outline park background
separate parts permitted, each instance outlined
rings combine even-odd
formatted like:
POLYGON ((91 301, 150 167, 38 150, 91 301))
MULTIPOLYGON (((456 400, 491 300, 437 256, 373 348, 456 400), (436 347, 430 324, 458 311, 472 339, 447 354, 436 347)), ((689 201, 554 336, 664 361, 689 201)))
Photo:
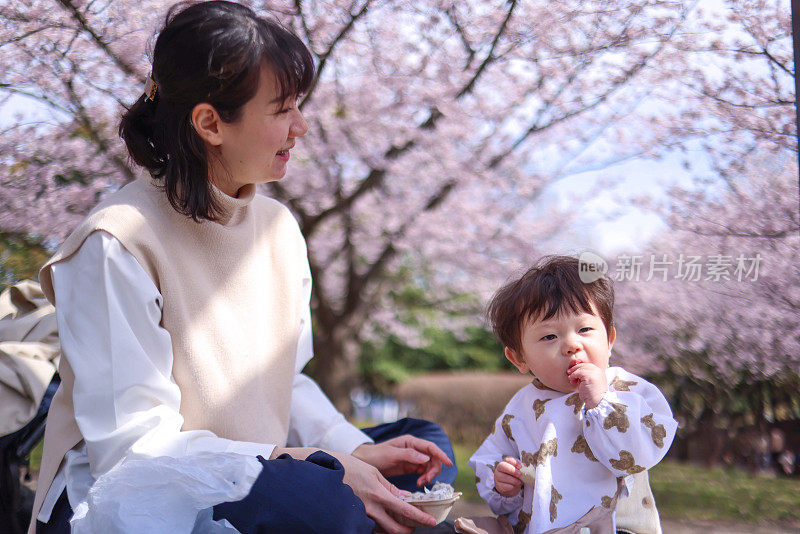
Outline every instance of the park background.
MULTIPOLYGON (((778 478, 763 465, 771 429, 780 428, 792 453, 800 446, 799 217, 795 74, 789 1, 545 0, 298 0, 291 2, 243 2, 291 27, 314 51, 317 81, 299 103, 311 130, 297 143, 287 177, 262 189, 291 208, 307 240, 314 285, 312 300, 316 356, 308 370, 343 411, 375 421, 378 411, 364 411, 369 400, 435 419, 456 439, 462 463, 489 429, 504 403, 521 384, 486 327, 482 309, 495 289, 544 254, 592 252, 617 282, 617 339, 612 360, 662 386, 682 427, 667 461, 650 473, 657 502, 664 517, 800 526, 800 485, 797 478, 778 478)), ((146 51, 171 2, 159 0, 1 0, 0 19, 0 286, 35 276, 39 266, 98 200, 141 174, 129 161, 116 132, 120 112, 142 93, 149 65, 146 51)), ((461 486, 472 485, 470 468, 462 464, 461 486)))

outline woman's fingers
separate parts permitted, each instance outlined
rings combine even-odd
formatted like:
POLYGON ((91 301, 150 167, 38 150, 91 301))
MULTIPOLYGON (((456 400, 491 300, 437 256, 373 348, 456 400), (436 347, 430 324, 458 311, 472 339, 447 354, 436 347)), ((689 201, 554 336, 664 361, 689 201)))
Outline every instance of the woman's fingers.
POLYGON ((382 486, 372 497, 370 505, 366 506, 368 515, 387 532, 409 534, 413 529, 402 525, 396 521, 395 517, 402 516, 420 524, 433 526, 436 521, 433 517, 400 499, 400 495, 409 493, 400 490, 386 480, 382 476, 380 482, 382 486))
POLYGON ((437 458, 446 465, 452 465, 452 461, 448 457, 437 445, 429 441, 409 435, 403 435, 386 441, 385 443, 390 444, 396 447, 407 448, 415 450, 431 458, 437 458))
POLYGON ((412 468, 410 472, 416 472, 421 475, 417 480, 417 485, 422 486, 431 482, 442 471, 442 464, 448 465, 452 465, 450 458, 435 444, 429 441, 418 438, 409 435, 406 435, 386 441, 391 443, 394 447, 402 447, 403 455, 403 461, 409 464, 418 464, 417 470, 412 468))
POLYGON ((437 459, 430 463, 428 468, 423 470, 420 477, 417 480, 417 486, 421 487, 431 482, 441 471, 442 466, 441 462, 437 459))
POLYGON ((425 453, 432 458, 437 459, 442 463, 449 466, 452 465, 452 462, 445 452, 434 443, 432 442, 411 436, 407 436, 411 439, 412 447, 425 453))
POLYGON ((362 445, 354 451, 354 455, 375 466, 386 476, 414 473, 421 475, 417 480, 417 485, 422 486, 432 481, 442 471, 442 464, 452 465, 452 462, 440 448, 431 442, 408 435, 404 435, 373 445, 362 445))
MULTIPOLYGON (((417 485, 422 486, 428 483, 440 473, 442 468, 442 461, 437 457, 431 457, 411 448, 403 448, 393 447, 396 461, 401 465, 405 464, 401 471, 407 473, 416 473, 421 475, 417 480, 417 485)), ((392 471, 386 474, 393 475, 392 471)))
POLYGON ((386 480, 375 467, 365 463, 350 455, 342 454, 335 454, 345 468, 344 482, 349 485, 364 504, 368 516, 372 518, 381 528, 390 533, 407 534, 413 530, 400 524, 392 518, 391 514, 401 515, 421 524, 430 525, 436 524, 434 518, 400 499, 399 496, 409 493, 400 490, 386 480))
POLYGON ((415 507, 390 493, 387 498, 381 501, 384 509, 392 513, 397 516, 402 516, 422 525, 435 525, 435 519, 430 515, 415 507))
POLYGON ((430 461, 431 457, 412 448, 403 447, 403 448, 393 445, 392 448, 392 453, 393 457, 396 462, 404 462, 412 464, 423 465, 430 461))

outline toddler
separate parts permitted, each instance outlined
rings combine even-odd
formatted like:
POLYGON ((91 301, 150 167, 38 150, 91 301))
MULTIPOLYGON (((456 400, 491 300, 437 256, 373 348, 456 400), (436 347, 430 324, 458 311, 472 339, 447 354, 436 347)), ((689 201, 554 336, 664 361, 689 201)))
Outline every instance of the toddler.
POLYGON ((619 367, 609 367, 609 358, 616 334, 612 318, 614 295, 611 281, 604 277, 586 284, 580 280, 578 259, 564 256, 550 256, 543 259, 520 278, 499 289, 491 301, 488 312, 495 334, 504 346, 505 357, 522 373, 530 373, 534 379, 512 397, 490 434, 468 462, 476 472, 477 490, 495 514, 506 516, 517 533, 576 532, 587 526, 591 532, 613 532, 616 502, 635 474, 655 466, 669 449, 677 426, 665 397, 655 386, 619 367))

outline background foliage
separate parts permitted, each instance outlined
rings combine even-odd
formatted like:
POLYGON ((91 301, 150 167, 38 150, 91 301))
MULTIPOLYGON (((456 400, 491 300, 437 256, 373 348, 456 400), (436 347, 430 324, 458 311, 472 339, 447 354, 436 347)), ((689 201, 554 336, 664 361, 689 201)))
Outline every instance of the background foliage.
MULTIPOLYGON (((300 101, 311 131, 297 146, 290 175, 266 191, 291 207, 308 241, 312 272, 316 355, 313 372, 328 394, 343 403, 351 386, 363 378, 382 388, 415 371, 476 367, 493 370, 504 365, 498 350, 480 328, 482 306, 494 288, 538 256, 556 249, 549 240, 574 221, 583 203, 605 192, 618 167, 633 161, 643 162, 641 178, 654 186, 637 204, 660 215, 667 229, 641 249, 659 254, 762 254, 762 278, 745 284, 628 281, 620 285, 618 362, 659 374, 686 421, 701 421, 704 408, 722 429, 741 414, 743 401, 753 421, 795 406, 798 363, 798 225, 796 96, 788 0, 689 2, 663 0, 393 1, 364 0, 252 1, 246 3, 292 27, 315 53, 318 83, 300 101), (679 183, 668 197, 650 174, 662 160, 683 160, 695 183, 679 183), (576 182, 565 202, 548 201, 550 187, 576 182), (569 180, 588 172, 608 179, 591 186, 569 180)), ((171 1, 31 0, 0 4, 0 104, 35 103, 37 112, 5 118, 0 139, 1 282, 32 275, 45 256, 98 200, 136 176, 115 133, 120 111, 140 94, 149 65, 145 50, 171 1)), ((642 239, 635 225, 625 231, 642 239)))

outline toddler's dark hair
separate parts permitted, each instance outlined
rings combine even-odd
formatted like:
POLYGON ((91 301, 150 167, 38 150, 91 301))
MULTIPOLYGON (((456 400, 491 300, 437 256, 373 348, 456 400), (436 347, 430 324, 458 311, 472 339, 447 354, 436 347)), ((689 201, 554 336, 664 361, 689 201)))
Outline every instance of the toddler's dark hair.
POLYGON ((590 283, 584 283, 579 277, 579 259, 567 256, 553 255, 542 258, 519 279, 511 281, 496 292, 487 308, 487 314, 495 335, 503 345, 517 352, 522 349, 522 332, 525 321, 532 319, 544 321, 564 312, 578 313, 582 312, 593 313, 592 304, 601 319, 609 335, 613 326, 614 291, 612 281, 604 276, 590 283))
POLYGON ((171 7, 154 46, 152 78, 158 85, 154 101, 143 94, 122 116, 119 132, 133 161, 147 169, 154 178, 162 179, 168 200, 174 209, 196 220, 202 219, 215 220, 219 213, 209 182, 208 150, 190 123, 191 112, 198 103, 207 102, 215 108, 223 121, 230 123, 240 119, 242 107, 257 93, 262 65, 266 64, 276 75, 282 100, 308 92, 314 78, 313 59, 309 50, 299 38, 275 21, 257 16, 249 7, 226 1, 182 2, 171 7))

